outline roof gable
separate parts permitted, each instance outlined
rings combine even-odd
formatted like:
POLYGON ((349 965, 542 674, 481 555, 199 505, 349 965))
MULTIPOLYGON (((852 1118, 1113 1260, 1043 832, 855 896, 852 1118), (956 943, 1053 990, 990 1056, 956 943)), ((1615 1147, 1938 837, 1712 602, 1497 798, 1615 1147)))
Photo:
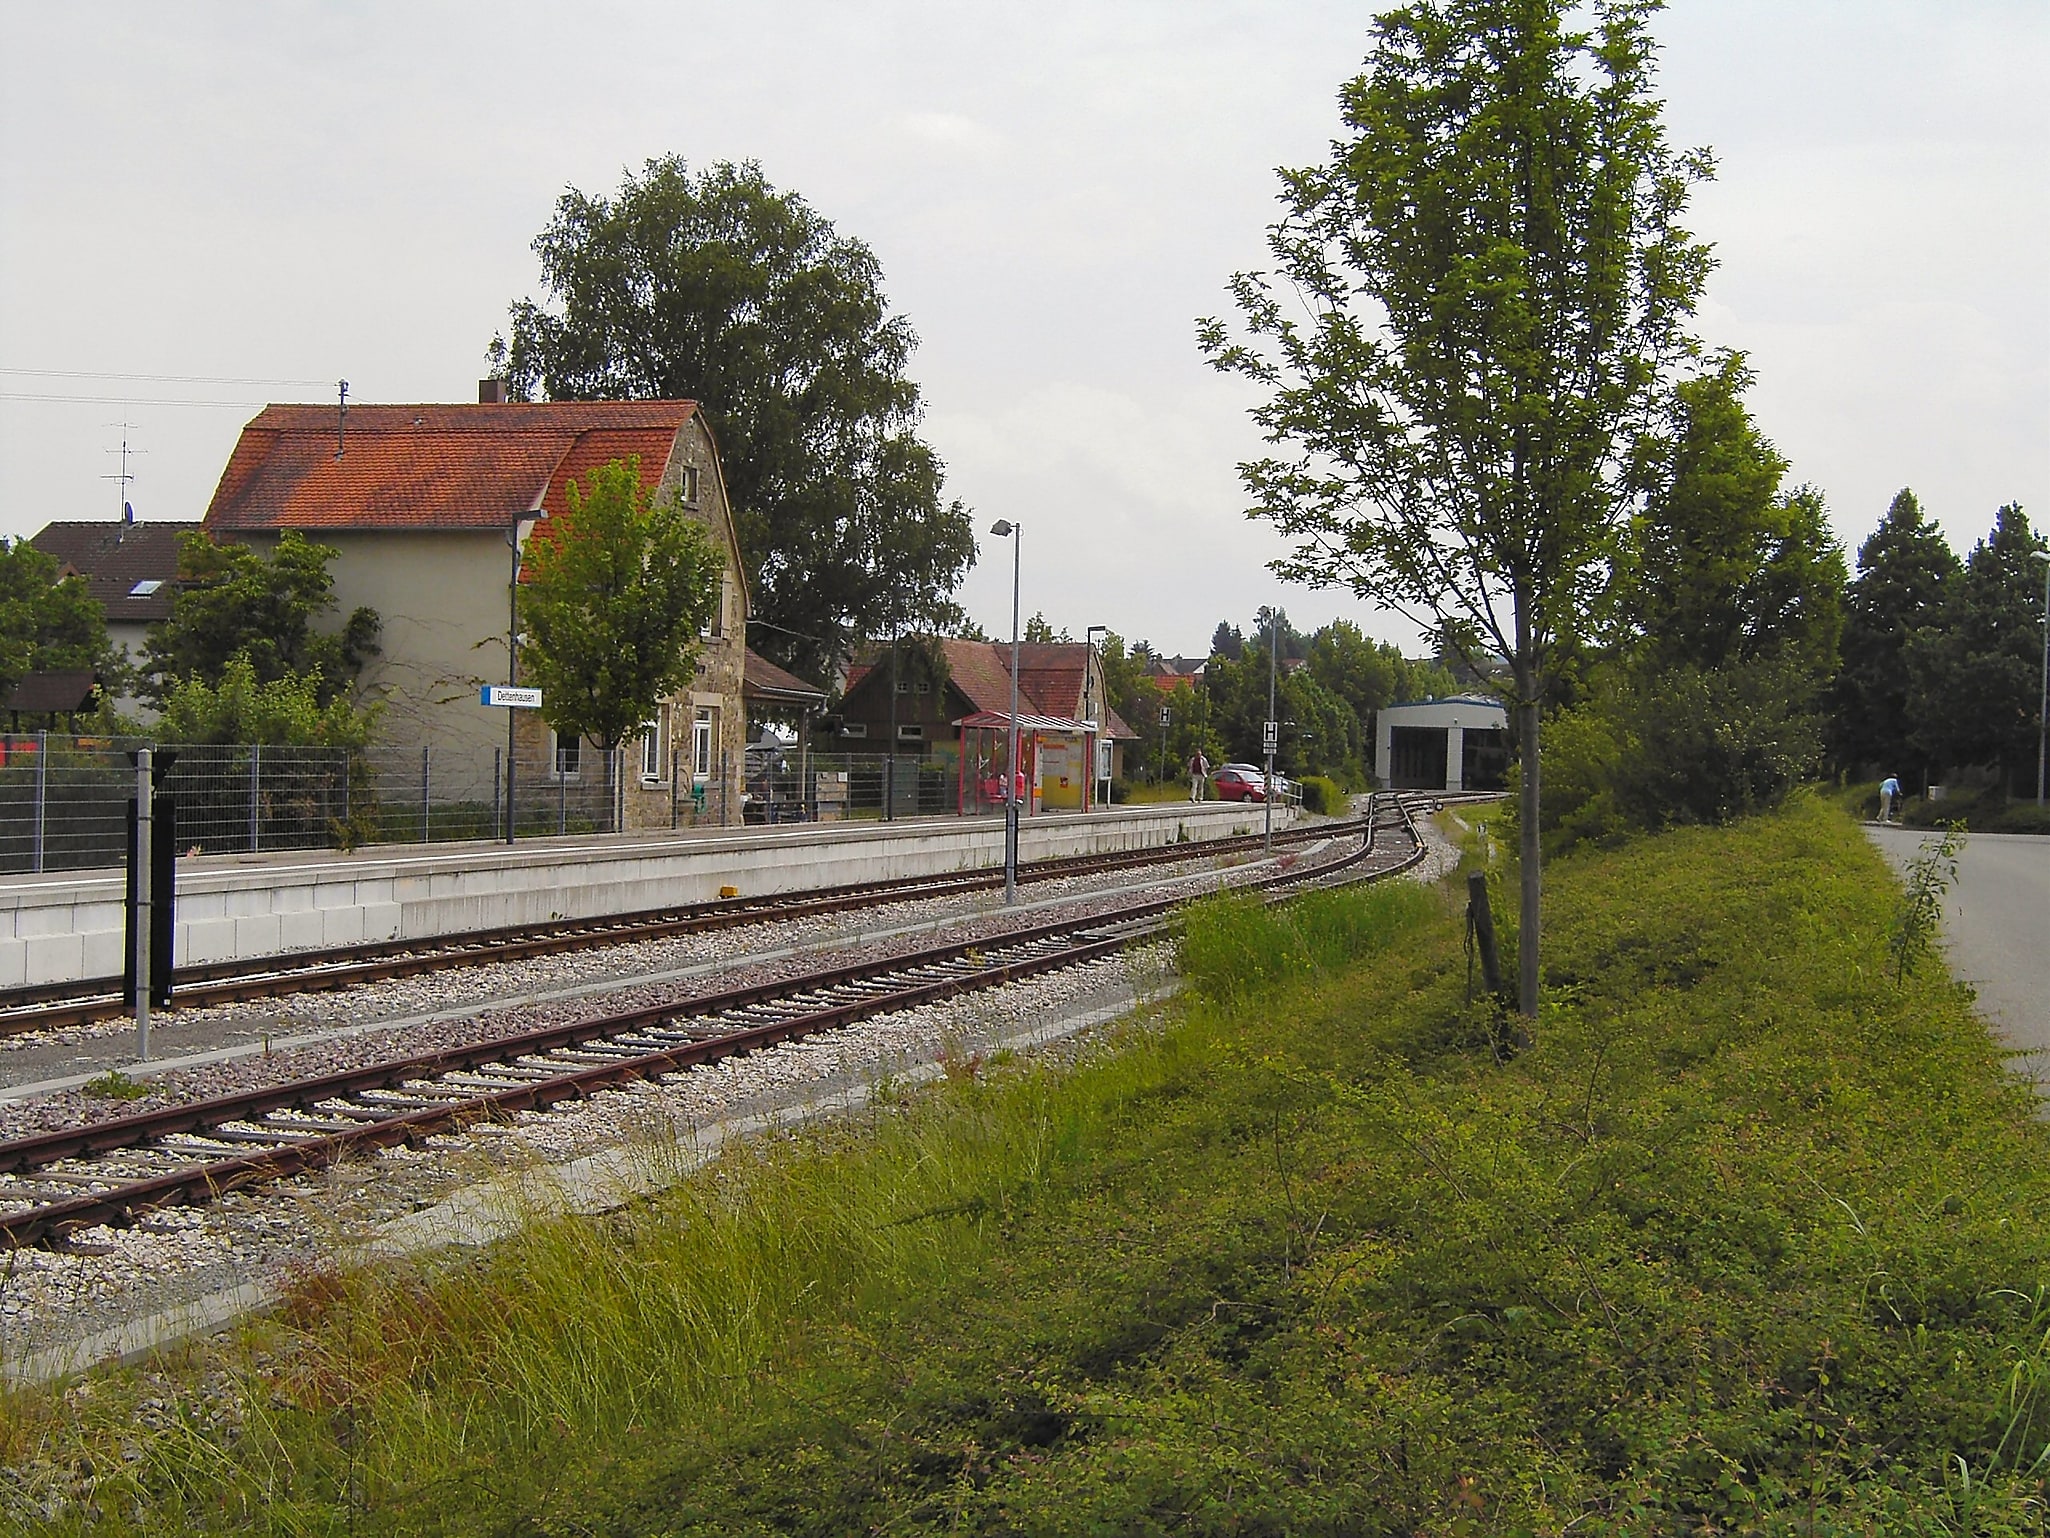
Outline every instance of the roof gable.
POLYGON ((447 530, 504 528, 539 511, 553 516, 567 510, 566 483, 613 459, 639 457, 643 487, 659 485, 680 432, 697 408, 689 401, 602 401, 467 405, 351 406, 337 452, 336 413, 331 407, 269 406, 246 426, 220 481, 205 521, 210 531, 226 533, 335 529, 447 530))

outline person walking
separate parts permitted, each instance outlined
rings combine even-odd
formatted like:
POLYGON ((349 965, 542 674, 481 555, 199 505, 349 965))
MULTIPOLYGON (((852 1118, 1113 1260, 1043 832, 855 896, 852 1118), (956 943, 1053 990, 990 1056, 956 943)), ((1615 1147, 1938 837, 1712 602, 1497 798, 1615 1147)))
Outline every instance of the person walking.
POLYGON ((1882 781, 1880 788, 1881 822, 1891 823, 1897 820, 1901 790, 1900 783, 1896 777, 1890 775, 1882 781))
POLYGON ((1191 781, 1190 801, 1194 803, 1204 802, 1207 778, 1210 767, 1202 751, 1199 747, 1189 762, 1188 768, 1191 781))

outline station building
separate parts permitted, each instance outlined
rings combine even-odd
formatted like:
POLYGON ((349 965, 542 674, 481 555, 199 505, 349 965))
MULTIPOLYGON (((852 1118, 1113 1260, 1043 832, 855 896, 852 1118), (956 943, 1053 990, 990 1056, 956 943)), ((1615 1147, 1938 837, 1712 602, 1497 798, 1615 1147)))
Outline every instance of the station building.
MULTIPOLYGON (((381 618, 380 650, 360 676, 365 693, 384 702, 383 737, 435 747, 447 774, 467 775, 477 796, 491 795, 495 753, 506 744, 505 710, 481 703, 480 686, 505 681, 515 551, 567 508, 567 486, 613 460, 637 460, 642 488, 672 495, 710 534, 725 557, 719 599, 701 640, 696 676, 625 749, 624 826, 668 826, 675 797, 709 790, 712 805, 738 807, 747 722, 743 697, 748 593, 715 442, 694 401, 508 402, 500 380, 481 381, 479 404, 406 405, 271 405, 245 426, 203 524, 214 539, 270 547, 289 529, 335 549, 332 597, 341 615, 366 605, 381 618)), ((515 711, 521 762, 542 765, 555 790, 598 777, 581 743, 557 740, 533 711, 515 711)))
POLYGON ((1458 696, 1390 705, 1377 712, 1375 770, 1379 782, 1388 788, 1445 791, 1505 789, 1510 759, 1510 738, 1507 708, 1499 699, 1481 696, 1458 696))

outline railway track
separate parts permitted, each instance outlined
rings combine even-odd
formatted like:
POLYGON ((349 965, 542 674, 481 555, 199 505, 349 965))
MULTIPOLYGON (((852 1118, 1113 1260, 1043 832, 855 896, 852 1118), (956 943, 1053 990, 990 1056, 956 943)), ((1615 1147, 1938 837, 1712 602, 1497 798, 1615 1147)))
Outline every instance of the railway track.
MULTIPOLYGON (((591 919, 473 931, 438 937, 300 952, 178 968, 174 1008, 189 1008, 352 986, 491 962, 517 960, 899 902, 1001 888, 1003 872, 975 871, 861 883, 811 891, 733 899, 591 919)), ((0 1037, 68 1027, 123 1016, 131 1008, 121 997, 121 978, 108 978, 0 990, 0 1037)), ((1259 834, 1193 844, 1033 862, 1018 871, 1021 884, 1241 852, 1262 846, 1259 834)), ((1297 844, 1362 826, 1357 819, 1278 831, 1276 844, 1297 844)))
MULTIPOLYGON (((1021 927, 1007 933, 609 1016, 0 1143, 0 1246, 50 1245, 85 1227, 129 1224, 159 1207, 205 1203, 231 1191, 330 1165, 350 1154, 404 1144, 762 1048, 840 1026, 1092 960, 1163 932, 1181 899, 1162 898, 1125 905, 1111 912, 1021 927)), ((1417 864, 1425 851, 1408 806, 1393 797, 1349 830, 1361 836, 1358 849, 1249 884, 1270 894, 1339 876, 1378 879, 1417 864)))

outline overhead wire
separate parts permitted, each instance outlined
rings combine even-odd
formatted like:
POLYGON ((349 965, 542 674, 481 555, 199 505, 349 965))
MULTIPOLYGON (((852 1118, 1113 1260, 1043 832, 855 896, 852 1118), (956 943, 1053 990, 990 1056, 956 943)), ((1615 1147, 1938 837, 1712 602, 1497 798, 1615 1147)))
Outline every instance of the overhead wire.
POLYGON ((0 375, 7 375, 88 380, 109 380, 125 382, 329 388, 336 383, 332 380, 269 378, 234 376, 193 376, 162 374, 120 373, 78 370, 58 370, 0 366, 0 375))

